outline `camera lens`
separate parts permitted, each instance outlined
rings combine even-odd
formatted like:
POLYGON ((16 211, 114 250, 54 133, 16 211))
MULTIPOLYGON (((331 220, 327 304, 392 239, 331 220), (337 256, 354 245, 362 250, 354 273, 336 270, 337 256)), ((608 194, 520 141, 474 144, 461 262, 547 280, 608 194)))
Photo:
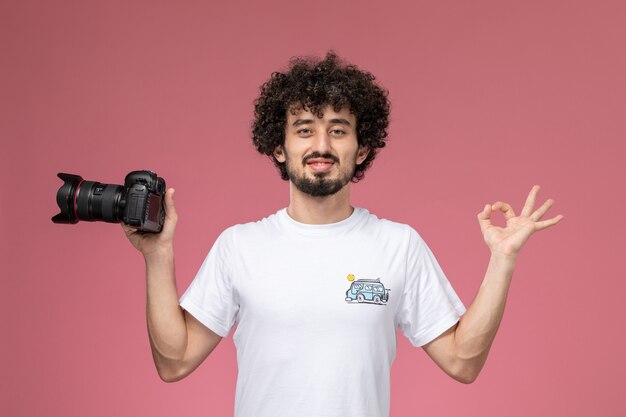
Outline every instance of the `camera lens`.
POLYGON ((80 176, 69 174, 59 173, 58 175, 64 182, 57 193, 57 203, 61 212, 52 218, 52 221, 56 223, 76 223, 79 221, 101 221, 113 223, 117 223, 121 221, 123 189, 122 185, 107 184, 91 181, 85 181, 80 176))

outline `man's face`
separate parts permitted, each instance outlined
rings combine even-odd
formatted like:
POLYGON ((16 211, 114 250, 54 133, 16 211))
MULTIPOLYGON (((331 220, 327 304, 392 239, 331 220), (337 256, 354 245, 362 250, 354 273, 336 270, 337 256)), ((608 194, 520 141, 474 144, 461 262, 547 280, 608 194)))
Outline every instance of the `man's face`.
POLYGON ((318 197, 333 195, 344 187, 352 179, 356 166, 364 161, 369 151, 367 147, 359 147, 356 132, 356 118, 346 107, 336 113, 330 105, 323 109, 323 116, 321 119, 309 111, 302 110, 295 115, 288 111, 284 146, 277 147, 274 154, 277 160, 285 163, 289 179, 301 192, 318 197))

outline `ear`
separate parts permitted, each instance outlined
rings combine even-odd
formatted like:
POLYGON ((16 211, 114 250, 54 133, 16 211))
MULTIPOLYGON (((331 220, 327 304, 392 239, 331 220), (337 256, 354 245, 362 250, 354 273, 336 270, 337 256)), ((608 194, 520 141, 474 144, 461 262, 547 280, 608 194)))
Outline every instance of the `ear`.
POLYGON ((359 149, 357 155, 356 164, 359 165, 366 159, 369 154, 370 150, 370 146, 359 146, 359 149))
POLYGON ((274 158, 280 163, 284 163, 286 160, 283 148, 281 145, 278 145, 275 149, 273 153, 274 158))

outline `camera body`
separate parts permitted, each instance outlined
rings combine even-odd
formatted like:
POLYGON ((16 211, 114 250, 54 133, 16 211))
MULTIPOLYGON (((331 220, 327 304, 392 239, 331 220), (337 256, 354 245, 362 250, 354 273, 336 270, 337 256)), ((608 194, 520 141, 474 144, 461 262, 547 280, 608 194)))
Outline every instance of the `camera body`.
POLYGON ((163 225, 165 213, 163 207, 163 200, 165 192, 165 181, 161 178, 151 171, 133 171, 126 176, 124 186, 126 198, 122 218, 122 223, 144 231, 159 232, 163 225))
POLYGON ((64 182, 57 193, 57 203, 61 212, 51 219, 56 223, 74 224, 80 221, 101 221, 113 223, 121 222, 144 232, 161 232, 165 216, 163 201, 166 188, 165 181, 154 172, 146 170, 130 172, 126 177, 123 186, 83 180, 80 176, 63 173, 57 174, 64 182))

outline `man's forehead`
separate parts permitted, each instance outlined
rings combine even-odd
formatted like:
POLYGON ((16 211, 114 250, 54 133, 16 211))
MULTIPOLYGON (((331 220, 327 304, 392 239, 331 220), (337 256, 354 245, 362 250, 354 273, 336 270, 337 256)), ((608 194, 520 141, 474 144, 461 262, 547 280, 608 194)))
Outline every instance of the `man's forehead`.
POLYGON ((319 112, 313 112, 309 109, 301 106, 297 107, 293 106, 288 110, 287 114, 288 118, 287 119, 289 123, 300 119, 309 119, 313 120, 318 119, 325 119, 327 120, 340 118, 355 121, 355 116, 352 114, 347 106, 336 111, 331 105, 327 105, 320 108, 319 112))

